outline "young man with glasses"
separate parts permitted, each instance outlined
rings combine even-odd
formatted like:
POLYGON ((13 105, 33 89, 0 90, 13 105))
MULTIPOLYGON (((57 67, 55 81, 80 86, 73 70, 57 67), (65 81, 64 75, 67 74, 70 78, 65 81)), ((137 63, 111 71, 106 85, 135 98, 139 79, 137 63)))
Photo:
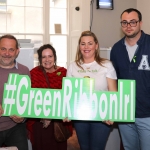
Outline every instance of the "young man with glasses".
POLYGON ((140 12, 136 9, 131 8, 126 10, 121 14, 121 24, 122 30, 125 35, 126 36, 116 43, 114 45, 111 51, 110 58, 116 70, 118 79, 131 79, 136 81, 136 106, 135 123, 119 123, 119 129, 120 131, 123 144, 125 150, 146 150, 150 149, 150 35, 146 34, 141 30, 142 22, 142 16, 140 12))

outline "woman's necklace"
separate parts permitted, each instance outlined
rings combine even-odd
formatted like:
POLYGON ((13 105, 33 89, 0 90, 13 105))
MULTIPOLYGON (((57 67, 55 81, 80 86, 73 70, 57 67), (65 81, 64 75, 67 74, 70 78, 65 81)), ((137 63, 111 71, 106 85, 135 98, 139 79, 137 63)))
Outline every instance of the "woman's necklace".
POLYGON ((90 70, 94 64, 95 61, 87 64, 84 64, 84 66, 86 70, 90 70))
POLYGON ((90 70, 90 68, 91 66, 85 68, 88 70, 90 70))

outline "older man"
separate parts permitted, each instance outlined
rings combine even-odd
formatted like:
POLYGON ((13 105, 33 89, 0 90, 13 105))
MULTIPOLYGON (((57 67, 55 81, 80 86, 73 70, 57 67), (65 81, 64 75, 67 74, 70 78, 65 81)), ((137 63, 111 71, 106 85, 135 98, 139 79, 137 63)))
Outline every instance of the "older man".
POLYGON ((0 37, 0 117, 0 146, 4 145, 3 144, 7 146, 15 146, 20 150, 28 150, 28 145, 27 140, 25 123, 22 122, 24 122, 24 118, 20 117, 15 115, 6 117, 2 116, 3 110, 1 106, 3 94, 4 87, 4 83, 6 83, 8 79, 8 75, 11 73, 15 73, 23 75, 29 75, 30 77, 29 69, 26 67, 16 62, 16 60, 15 60, 19 53, 19 49, 17 40, 14 36, 10 35, 5 35, 0 37))

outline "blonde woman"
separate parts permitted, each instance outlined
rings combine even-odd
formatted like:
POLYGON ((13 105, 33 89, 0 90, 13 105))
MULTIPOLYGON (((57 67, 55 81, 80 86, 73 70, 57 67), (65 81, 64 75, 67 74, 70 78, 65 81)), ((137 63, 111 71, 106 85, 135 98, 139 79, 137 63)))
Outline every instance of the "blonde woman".
MULTIPOLYGON (((99 44, 97 38, 93 32, 89 31, 83 31, 79 39, 77 51, 76 56, 76 58, 74 62, 69 65, 67 72, 67 76, 70 77, 78 77, 85 78, 83 77, 94 78, 95 80, 95 90, 100 91, 117 91, 116 78, 117 80, 116 73, 112 64, 109 60, 100 57, 100 55, 99 44)), ((110 132, 111 126, 114 123, 110 121, 100 122, 102 121, 74 121, 74 126, 77 133, 78 140, 81 148, 81 150, 104 150, 110 132)))

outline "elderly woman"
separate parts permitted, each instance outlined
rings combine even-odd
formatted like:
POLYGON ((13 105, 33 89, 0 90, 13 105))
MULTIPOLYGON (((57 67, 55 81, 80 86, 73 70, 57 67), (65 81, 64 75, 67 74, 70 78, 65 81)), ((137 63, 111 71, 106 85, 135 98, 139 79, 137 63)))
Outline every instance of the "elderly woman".
MULTIPOLYGON (((42 88, 61 89, 62 87, 62 78, 66 76, 66 72, 67 70, 63 67, 57 66, 56 62, 57 60, 56 52, 54 48, 51 45, 47 44, 42 46, 41 46, 37 52, 40 65, 32 69, 30 73, 31 73, 31 82, 32 88, 42 88)), ((67 140, 63 142, 58 142, 55 140, 54 133, 54 124, 55 120, 43 119, 29 119, 27 123, 27 128, 29 131, 29 137, 32 143, 33 150, 67 150, 67 140)), ((68 122, 69 126, 70 128, 71 126, 68 122)))

